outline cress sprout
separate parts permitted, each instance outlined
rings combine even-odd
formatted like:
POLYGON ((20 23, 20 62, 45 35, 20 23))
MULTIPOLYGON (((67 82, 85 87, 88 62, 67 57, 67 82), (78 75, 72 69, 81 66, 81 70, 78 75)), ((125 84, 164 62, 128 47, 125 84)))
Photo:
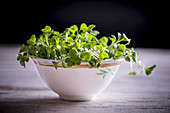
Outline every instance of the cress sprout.
MULTIPOLYGON (((37 57, 45 59, 56 60, 58 60, 58 62, 54 61, 52 61, 56 69, 59 62, 61 62, 63 67, 66 68, 66 66, 71 67, 75 65, 80 65, 82 61, 90 62, 88 63, 92 66, 90 67, 96 67, 99 69, 101 65, 101 62, 105 61, 107 59, 112 59, 114 60, 122 58, 126 61, 132 63, 133 62, 137 63, 141 68, 142 66, 142 70, 145 70, 146 75, 152 74, 151 73, 156 66, 156 65, 150 66, 152 67, 147 68, 138 57, 139 53, 137 52, 132 48, 127 48, 127 45, 129 45, 131 40, 123 33, 124 34, 118 33, 117 39, 115 35, 107 36, 109 37, 104 36, 99 39, 98 40, 97 36, 99 33, 99 31, 93 29, 97 26, 93 25, 93 24, 88 26, 84 23, 82 23, 79 29, 76 24, 68 28, 63 32, 61 33, 57 31, 53 30, 52 30, 50 26, 46 26, 42 29, 42 33, 41 35, 37 37, 33 34, 29 40, 27 40, 27 42, 28 46, 22 45, 18 53, 18 55, 17 60, 20 61, 20 64, 25 67, 25 62, 28 62, 30 57, 37 57), (110 39, 111 43, 109 45, 108 42, 110 39)), ((136 75, 135 71, 131 70, 130 74, 136 75)))

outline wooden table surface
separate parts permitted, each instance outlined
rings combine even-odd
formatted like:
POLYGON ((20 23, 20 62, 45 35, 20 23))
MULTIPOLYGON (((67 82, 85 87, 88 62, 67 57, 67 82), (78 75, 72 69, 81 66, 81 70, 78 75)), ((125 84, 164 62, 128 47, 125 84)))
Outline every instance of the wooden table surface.
POLYGON ((78 102, 74 102, 64 101, 60 100, 56 94, 47 88, 45 84, 43 83, 35 66, 32 61, 26 64, 26 68, 21 67, 19 63, 16 60, 17 55, 16 53, 20 45, 0 45, 0 113, 170 113, 170 50, 162 49, 144 49, 140 48, 136 49, 140 54, 140 57, 147 66, 151 66, 152 64, 156 64, 157 66, 156 70, 149 76, 144 75, 139 73, 136 76, 128 75, 129 71, 129 64, 124 62, 121 66, 115 77, 109 87, 102 93, 98 95, 96 101, 78 102))

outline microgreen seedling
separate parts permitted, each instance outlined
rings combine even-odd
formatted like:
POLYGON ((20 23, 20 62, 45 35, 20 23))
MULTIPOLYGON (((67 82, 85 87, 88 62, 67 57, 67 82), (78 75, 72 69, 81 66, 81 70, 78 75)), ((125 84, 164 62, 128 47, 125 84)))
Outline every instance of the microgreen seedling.
MULTIPOLYGON (((17 60, 20 61, 20 64, 25 67, 25 62, 28 62, 30 57, 36 57, 44 59, 57 60, 57 63, 56 61, 52 61, 53 64, 57 71, 57 65, 61 62, 63 67, 65 68, 67 67, 71 67, 75 65, 80 65, 82 61, 83 62, 90 62, 88 63, 92 66, 90 67, 96 67, 102 72, 97 74, 99 75, 104 75, 104 78, 107 72, 103 70, 100 69, 101 65, 101 62, 105 61, 106 59, 110 59, 114 60, 122 58, 126 60, 125 61, 129 62, 133 62, 137 63, 141 68, 142 66, 142 70, 145 70, 146 75, 152 74, 151 73, 156 66, 157 65, 154 65, 148 68, 144 65, 138 57, 139 53, 137 52, 132 48, 127 48, 127 45, 129 45, 131 41, 123 32, 123 34, 119 33, 117 37, 113 35, 109 36, 104 36, 99 39, 98 40, 97 36, 99 33, 99 31, 93 29, 97 26, 93 25, 93 24, 88 26, 84 23, 82 23, 79 29, 77 25, 74 25, 68 28, 63 32, 61 33, 57 31, 53 30, 52 30, 50 26, 46 26, 42 30, 41 29, 42 33, 39 37, 37 37, 33 34, 29 40, 27 40, 27 42, 28 46, 22 45, 18 53, 18 55, 17 60), (112 43, 108 44, 109 40, 112 43)), ((130 74, 136 75, 136 72, 131 70, 130 74)))

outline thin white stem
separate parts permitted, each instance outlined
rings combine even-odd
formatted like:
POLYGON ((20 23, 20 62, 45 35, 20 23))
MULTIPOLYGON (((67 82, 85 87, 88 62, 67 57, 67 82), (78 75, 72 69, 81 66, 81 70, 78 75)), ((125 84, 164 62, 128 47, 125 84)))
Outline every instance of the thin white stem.
POLYGON ((131 59, 130 64, 130 72, 133 72, 133 64, 131 59))
POLYGON ((66 59, 70 57, 68 56, 64 58, 57 62, 60 63, 58 62, 62 62, 66 59))

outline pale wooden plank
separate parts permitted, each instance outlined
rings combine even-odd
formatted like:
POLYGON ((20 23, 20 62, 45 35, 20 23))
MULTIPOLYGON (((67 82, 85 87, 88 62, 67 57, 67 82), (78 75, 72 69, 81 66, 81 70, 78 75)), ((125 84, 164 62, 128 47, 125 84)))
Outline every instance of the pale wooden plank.
POLYGON ((139 52, 144 63, 149 66, 155 63, 157 64, 157 68, 152 75, 148 77, 143 74, 139 74, 135 76, 131 76, 127 74, 129 71, 129 66, 127 63, 123 63, 120 68, 115 78, 110 85, 104 92, 97 96, 97 98, 95 101, 83 102, 69 102, 58 99, 58 95, 49 90, 46 86, 41 80, 35 66, 32 62, 28 63, 25 69, 18 64, 20 63, 16 61, 16 52, 20 45, 0 45, 0 108, 0 113, 55 113, 90 113, 114 113, 112 112, 121 113, 170 113, 170 59, 170 50, 158 49, 137 49, 139 52))

